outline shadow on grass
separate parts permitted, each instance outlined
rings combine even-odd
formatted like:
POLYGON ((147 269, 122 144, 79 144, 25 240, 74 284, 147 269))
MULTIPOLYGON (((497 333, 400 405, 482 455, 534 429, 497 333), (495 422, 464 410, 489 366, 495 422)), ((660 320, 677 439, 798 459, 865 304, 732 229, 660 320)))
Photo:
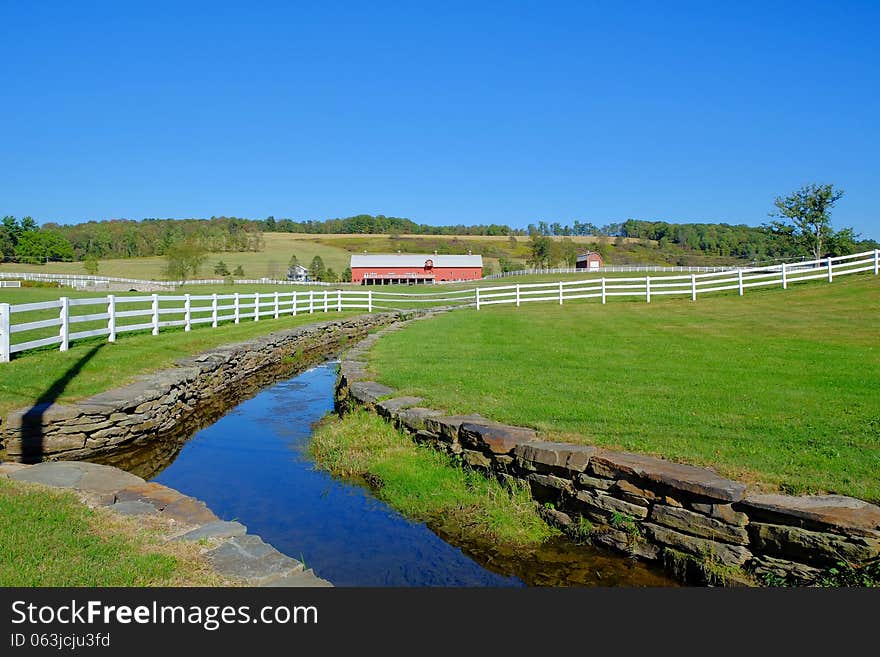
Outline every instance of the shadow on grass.
POLYGON ((43 419, 46 411, 63 393, 71 381, 77 377, 83 368, 107 343, 103 342, 91 348, 46 389, 22 418, 21 437, 22 443, 21 462, 30 464, 41 462, 44 455, 44 436, 43 419))

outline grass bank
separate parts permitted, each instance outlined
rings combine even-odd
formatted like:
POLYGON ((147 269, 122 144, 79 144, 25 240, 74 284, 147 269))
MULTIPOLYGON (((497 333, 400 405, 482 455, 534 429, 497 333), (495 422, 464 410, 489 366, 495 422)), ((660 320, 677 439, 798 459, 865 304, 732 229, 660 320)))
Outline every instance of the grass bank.
POLYGON ((418 446, 375 414, 359 411, 342 418, 328 416, 317 427, 310 445, 310 452, 321 466, 339 476, 365 479, 379 498, 412 519, 428 522, 442 533, 449 533, 471 539, 523 546, 537 545, 558 534, 539 517, 528 492, 523 489, 510 493, 496 481, 451 465, 449 457, 431 449, 418 446))
POLYGON ((163 329, 157 337, 147 333, 122 334, 111 344, 104 338, 93 338, 72 343, 68 351, 62 352, 53 347, 20 355, 8 363, 0 364, 0 417, 13 409, 29 406, 49 392, 60 403, 75 401, 130 382, 137 376, 169 367, 177 360, 217 346, 240 341, 305 324, 336 320, 357 315, 355 310, 282 317, 277 320, 265 318, 258 322, 248 321, 239 324, 227 323, 212 329, 203 324, 186 333, 182 328, 163 329))
POLYGON ((164 541, 168 528, 160 519, 134 519, 122 517, 103 509, 89 509, 70 492, 50 490, 40 486, 0 478, 0 516, 8 521, 0 523, 0 586, 219 586, 229 584, 214 572, 200 555, 198 546, 191 543, 164 541))
POLYGON ((478 412, 501 421, 535 427, 552 439, 611 446, 714 467, 723 473, 794 493, 836 492, 880 502, 880 281, 872 275, 834 283, 799 286, 788 290, 749 291, 745 298, 726 296, 644 303, 529 304, 519 308, 498 306, 446 314, 384 337, 373 349, 370 366, 377 379, 404 393, 425 397, 426 404, 454 412, 478 412))

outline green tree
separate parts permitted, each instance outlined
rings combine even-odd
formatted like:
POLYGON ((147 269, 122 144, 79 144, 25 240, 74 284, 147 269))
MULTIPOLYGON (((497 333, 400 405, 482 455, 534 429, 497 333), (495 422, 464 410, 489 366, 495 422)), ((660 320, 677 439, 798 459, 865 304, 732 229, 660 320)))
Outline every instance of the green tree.
POLYGON ((246 275, 241 264, 237 265, 233 272, 233 275, 236 276, 244 277, 246 275))
POLYGON ((296 268, 299 264, 298 258, 296 254, 292 254, 288 263, 288 267, 287 272, 289 278, 293 278, 296 272, 296 268))
POLYGON ((548 237, 538 233, 531 234, 529 246, 530 252, 528 260, 528 264, 534 268, 540 269, 549 267, 551 261, 553 257, 553 241, 548 237))
POLYGON ((777 209, 771 216, 782 218, 783 222, 788 221, 794 226, 793 237, 815 259, 822 258, 826 246, 833 233, 830 222, 830 215, 834 205, 844 194, 843 190, 835 190, 832 184, 809 184, 785 197, 777 197, 773 203, 777 209))
POLYGON ((83 266, 88 275, 97 275, 99 268, 99 264, 98 259, 93 256, 87 256, 83 261, 83 266))
POLYGON ((191 276, 197 275, 206 257, 206 253, 198 242, 193 239, 188 239, 176 242, 167 247, 165 254, 166 262, 166 275, 173 280, 184 280, 191 276))
POLYGON ((321 281, 326 272, 326 268, 322 258, 318 255, 315 255, 310 264, 308 269, 311 280, 321 281))
POLYGON ((215 264, 214 269, 214 273, 215 275, 224 277, 229 276, 230 272, 227 265, 224 261, 220 260, 215 264))
POLYGON ((516 266, 513 261, 506 257, 499 257, 499 267, 501 272, 505 273, 516 270, 516 266))
POLYGON ((320 280, 326 282, 338 282, 338 276, 332 268, 328 268, 323 271, 320 280))
POLYGON ((342 282, 352 282, 352 272, 350 267, 346 267, 343 271, 342 276, 341 278, 342 282))
POLYGON ((42 264, 48 261, 72 261, 74 256, 73 247, 61 234, 51 230, 32 231, 22 232, 15 248, 15 257, 20 262, 38 264, 42 264))

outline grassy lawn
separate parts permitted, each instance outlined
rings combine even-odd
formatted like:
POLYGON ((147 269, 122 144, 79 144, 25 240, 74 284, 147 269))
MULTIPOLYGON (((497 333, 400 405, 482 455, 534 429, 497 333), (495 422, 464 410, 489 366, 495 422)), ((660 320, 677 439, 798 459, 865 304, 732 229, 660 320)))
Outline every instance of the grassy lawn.
POLYGON ((456 534, 465 533, 465 538, 488 540, 509 545, 537 545, 559 533, 547 525, 537 514, 528 492, 524 489, 509 494, 498 482, 451 465, 450 457, 426 447, 420 447, 374 414, 359 410, 343 418, 328 416, 317 426, 309 449, 320 465, 334 474, 345 477, 364 477, 371 481, 376 495, 410 518, 431 523, 441 530, 456 534))
POLYGON ((0 364, 0 417, 12 409, 30 406, 57 382, 69 377, 70 372, 76 373, 64 386, 59 399, 61 403, 83 398, 128 383, 139 375, 172 366, 174 361, 220 345, 239 341, 304 324, 334 320, 357 315, 356 311, 345 311, 281 317, 277 320, 263 317, 259 322, 245 321, 237 325, 233 323, 220 324, 215 330, 208 325, 200 325, 185 333, 181 328, 162 329, 158 337, 147 333, 132 333, 120 335, 114 344, 107 343, 105 338, 92 338, 72 343, 67 353, 50 347, 16 355, 10 363, 0 364))
POLYGON ((428 404, 454 412, 478 412, 497 420, 535 427, 552 439, 612 446, 715 467, 722 473, 793 493, 834 492, 880 502, 880 280, 872 276, 857 276, 832 284, 802 284, 787 290, 748 291, 745 298, 712 295, 696 302, 669 298, 655 303, 573 303, 560 307, 549 302, 448 313, 383 338, 373 349, 371 365, 378 379, 405 393, 424 397, 428 404))
POLYGON ((215 586, 227 584, 212 571, 199 553, 196 544, 166 543, 163 537, 168 528, 159 520, 149 521, 122 517, 102 509, 91 510, 79 501, 72 492, 58 491, 0 478, 0 517, 6 519, 0 526, 0 586, 215 586))

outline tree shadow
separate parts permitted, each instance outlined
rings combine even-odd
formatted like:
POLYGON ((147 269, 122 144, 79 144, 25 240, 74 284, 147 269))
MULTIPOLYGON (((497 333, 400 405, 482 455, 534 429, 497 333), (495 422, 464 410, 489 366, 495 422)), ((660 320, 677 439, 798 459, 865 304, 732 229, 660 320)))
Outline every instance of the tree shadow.
POLYGON ((29 464, 38 463, 43 460, 44 452, 44 430, 43 421, 45 413, 61 395, 72 380, 78 376, 82 369, 107 343, 103 342, 91 348, 45 390, 22 418, 21 433, 21 462, 29 464))

